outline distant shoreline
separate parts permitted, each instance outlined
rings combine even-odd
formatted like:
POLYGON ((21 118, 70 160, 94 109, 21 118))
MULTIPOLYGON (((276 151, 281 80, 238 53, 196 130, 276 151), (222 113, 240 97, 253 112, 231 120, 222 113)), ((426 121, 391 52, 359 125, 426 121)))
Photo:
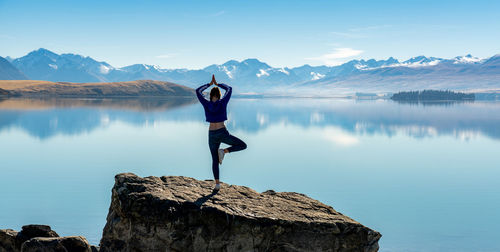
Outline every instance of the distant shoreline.
MULTIPOLYGON (((57 82, 33 80, 0 80, 0 98, 22 97, 27 98, 116 98, 163 98, 167 97, 184 98, 195 98, 195 90, 186 86, 165 81, 147 80, 141 80, 121 82, 105 82, 85 83, 57 82)), ((299 95, 292 93, 285 93, 281 94, 273 93, 234 93, 233 98, 250 99, 260 99, 271 98, 275 99, 296 98, 333 99, 346 99, 367 100, 390 99, 395 93, 387 92, 354 92, 354 89, 352 94, 341 94, 309 95, 306 93, 299 95)), ((476 90, 476 92, 466 91, 460 92, 467 95, 474 94, 474 100, 500 100, 500 90, 476 90)), ((423 92, 421 91, 402 91, 398 93, 409 92, 423 92)), ((444 101, 457 99, 440 99, 444 101)), ((436 91, 444 92, 441 89, 436 91)))
POLYGON ((185 97, 195 97, 195 93, 194 89, 185 86, 163 81, 145 80, 121 82, 74 83, 66 82, 35 81, 37 80, 0 80, 0 97, 53 97, 76 98, 117 98, 121 97, 125 98, 134 97, 174 97, 178 98, 185 97))

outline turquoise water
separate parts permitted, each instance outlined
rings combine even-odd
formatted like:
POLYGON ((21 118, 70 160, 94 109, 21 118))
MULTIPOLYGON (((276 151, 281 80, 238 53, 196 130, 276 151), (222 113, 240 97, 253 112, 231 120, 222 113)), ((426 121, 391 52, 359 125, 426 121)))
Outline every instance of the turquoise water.
MULTIPOLYGON (((229 104, 228 130, 248 143, 248 149, 242 152, 229 154, 221 167, 221 180, 227 183, 250 186, 260 192, 269 189, 301 192, 332 206, 337 210, 382 233, 381 251, 499 251, 500 221, 500 102, 482 102, 451 104, 399 104, 388 100, 364 101, 337 99, 234 99, 229 104)), ((92 244, 98 244, 106 220, 115 173, 133 172, 141 176, 183 175, 203 179, 212 179, 207 129, 201 105, 192 100, 173 101, 157 99, 132 100, 120 99, 103 100, 81 99, 35 100, 0 100, 0 228, 20 229, 22 225, 31 223, 48 224, 61 235, 84 235, 92 244)))

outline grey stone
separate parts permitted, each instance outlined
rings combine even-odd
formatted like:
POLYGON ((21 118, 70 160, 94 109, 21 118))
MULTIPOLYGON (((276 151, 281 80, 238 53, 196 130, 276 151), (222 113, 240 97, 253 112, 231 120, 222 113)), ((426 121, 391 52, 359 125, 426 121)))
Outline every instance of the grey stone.
POLYGON ((17 239, 18 233, 18 232, 11 229, 0 229, 0 252, 15 252, 19 251, 22 243, 17 239))
POLYGON ((46 225, 42 225, 32 224, 30 225, 26 225, 22 227, 22 229, 20 233, 29 239, 31 238, 38 237, 59 237, 59 236, 56 232, 52 230, 50 226, 46 225))
POLYGON ((5 252, 3 251, 12 252, 16 252, 21 251, 21 247, 24 242, 32 238, 37 237, 57 237, 59 236, 55 231, 51 230, 51 227, 47 225, 39 225, 33 224, 31 225, 27 225, 23 226, 21 231, 19 232, 12 230, 13 229, 0 230, 0 252, 5 252))
POLYGON ((21 250, 21 252, 92 252, 91 247, 85 237, 79 236, 69 236, 65 237, 39 237, 33 238, 23 243, 21 250))
POLYGON ((112 200, 100 244, 100 251, 106 252, 111 251, 357 251, 372 252, 378 250, 378 244, 381 234, 368 228, 328 206, 303 194, 291 192, 277 192, 270 190, 263 193, 259 193, 247 187, 222 183, 220 192, 212 192, 213 181, 201 181, 187 177, 170 176, 142 178, 128 172, 115 176, 115 184, 112 190, 112 200))

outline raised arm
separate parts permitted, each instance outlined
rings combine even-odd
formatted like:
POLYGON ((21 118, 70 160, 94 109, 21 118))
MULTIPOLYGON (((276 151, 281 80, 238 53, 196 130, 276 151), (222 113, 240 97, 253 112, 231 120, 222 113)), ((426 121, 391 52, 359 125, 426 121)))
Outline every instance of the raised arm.
POLYGON ((199 98, 200 103, 202 103, 204 105, 208 103, 208 100, 205 99, 202 93, 202 92, 210 86, 211 85, 207 83, 207 84, 202 85, 196 89, 196 93, 198 100, 199 98))
POLYGON ((232 92, 232 87, 230 87, 230 86, 223 83, 218 83, 218 86, 225 90, 225 93, 221 100, 222 102, 227 103, 229 100, 231 96, 232 92))

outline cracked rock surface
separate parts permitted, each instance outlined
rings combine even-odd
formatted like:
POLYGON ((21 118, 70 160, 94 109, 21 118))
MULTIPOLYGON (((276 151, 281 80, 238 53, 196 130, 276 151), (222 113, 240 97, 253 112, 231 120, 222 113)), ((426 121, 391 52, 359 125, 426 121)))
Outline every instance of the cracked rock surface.
POLYGON ((176 176, 148 177, 143 178, 131 173, 123 173, 115 176, 115 184, 112 190, 112 200, 100 244, 100 251, 285 251, 361 251, 370 252, 378 250, 378 244, 381 234, 366 227, 326 205, 303 194, 291 192, 275 192, 271 190, 259 193, 248 187, 224 184, 218 193, 212 192, 213 181, 200 181, 192 178, 176 176))

